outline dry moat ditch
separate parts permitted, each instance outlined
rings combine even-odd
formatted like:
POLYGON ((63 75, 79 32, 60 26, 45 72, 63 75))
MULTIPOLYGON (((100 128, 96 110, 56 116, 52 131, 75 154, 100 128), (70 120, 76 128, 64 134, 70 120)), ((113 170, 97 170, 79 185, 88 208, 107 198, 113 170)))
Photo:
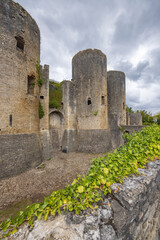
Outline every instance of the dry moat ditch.
POLYGON ((0 222, 5 220, 8 216, 16 216, 19 210, 24 210, 26 206, 30 205, 34 202, 38 202, 42 201, 44 197, 49 195, 55 190, 63 188, 68 184, 72 183, 73 179, 79 174, 83 175, 87 173, 90 167, 91 163, 91 159, 99 156, 103 156, 107 154, 97 154, 75 153, 68 153, 56 152, 52 158, 44 162, 37 168, 28 171, 17 176, 0 181, 0 191, 1 195, 0 200, 0 222))

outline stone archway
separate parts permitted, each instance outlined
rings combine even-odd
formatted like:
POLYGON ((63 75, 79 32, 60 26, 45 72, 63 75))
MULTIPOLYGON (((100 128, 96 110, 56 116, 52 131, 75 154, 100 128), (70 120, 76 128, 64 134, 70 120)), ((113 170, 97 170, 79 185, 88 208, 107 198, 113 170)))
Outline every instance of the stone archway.
POLYGON ((61 150, 62 146, 62 142, 64 129, 63 124, 64 126, 64 117, 62 112, 56 109, 57 110, 54 110, 50 111, 49 118, 50 132, 52 137, 52 141, 53 149, 60 150, 61 150))

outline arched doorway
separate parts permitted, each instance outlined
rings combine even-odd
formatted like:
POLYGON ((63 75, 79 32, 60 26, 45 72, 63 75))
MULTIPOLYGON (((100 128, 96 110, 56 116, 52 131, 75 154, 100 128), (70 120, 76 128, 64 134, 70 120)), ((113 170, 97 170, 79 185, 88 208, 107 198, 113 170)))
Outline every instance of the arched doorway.
POLYGON ((61 150, 62 146, 63 131, 64 131, 63 127, 64 123, 64 117, 62 112, 57 110, 52 110, 49 115, 50 130, 52 138, 52 141, 53 149, 61 150))

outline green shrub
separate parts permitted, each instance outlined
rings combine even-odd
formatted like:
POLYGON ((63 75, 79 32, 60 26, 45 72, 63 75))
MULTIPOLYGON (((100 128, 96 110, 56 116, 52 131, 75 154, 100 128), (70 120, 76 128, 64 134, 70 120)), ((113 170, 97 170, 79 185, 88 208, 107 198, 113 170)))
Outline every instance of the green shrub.
POLYGON ((53 99, 49 102, 49 106, 52 108, 54 108, 59 109, 60 107, 60 103, 57 101, 59 100, 53 99))
POLYGON ((53 81, 51 82, 50 80, 49 93, 49 107, 59 109, 61 109, 62 95, 62 88, 61 90, 62 81, 61 83, 57 83, 53 81))

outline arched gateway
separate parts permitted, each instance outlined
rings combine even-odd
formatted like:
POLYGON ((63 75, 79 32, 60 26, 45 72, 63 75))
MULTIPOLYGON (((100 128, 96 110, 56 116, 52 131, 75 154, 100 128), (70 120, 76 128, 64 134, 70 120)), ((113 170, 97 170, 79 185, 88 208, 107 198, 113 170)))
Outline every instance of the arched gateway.
POLYGON ((63 128, 64 122, 64 117, 62 112, 56 109, 54 109, 50 111, 49 116, 50 131, 52 139, 52 144, 54 149, 61 150, 62 146, 63 131, 64 127, 63 128))

